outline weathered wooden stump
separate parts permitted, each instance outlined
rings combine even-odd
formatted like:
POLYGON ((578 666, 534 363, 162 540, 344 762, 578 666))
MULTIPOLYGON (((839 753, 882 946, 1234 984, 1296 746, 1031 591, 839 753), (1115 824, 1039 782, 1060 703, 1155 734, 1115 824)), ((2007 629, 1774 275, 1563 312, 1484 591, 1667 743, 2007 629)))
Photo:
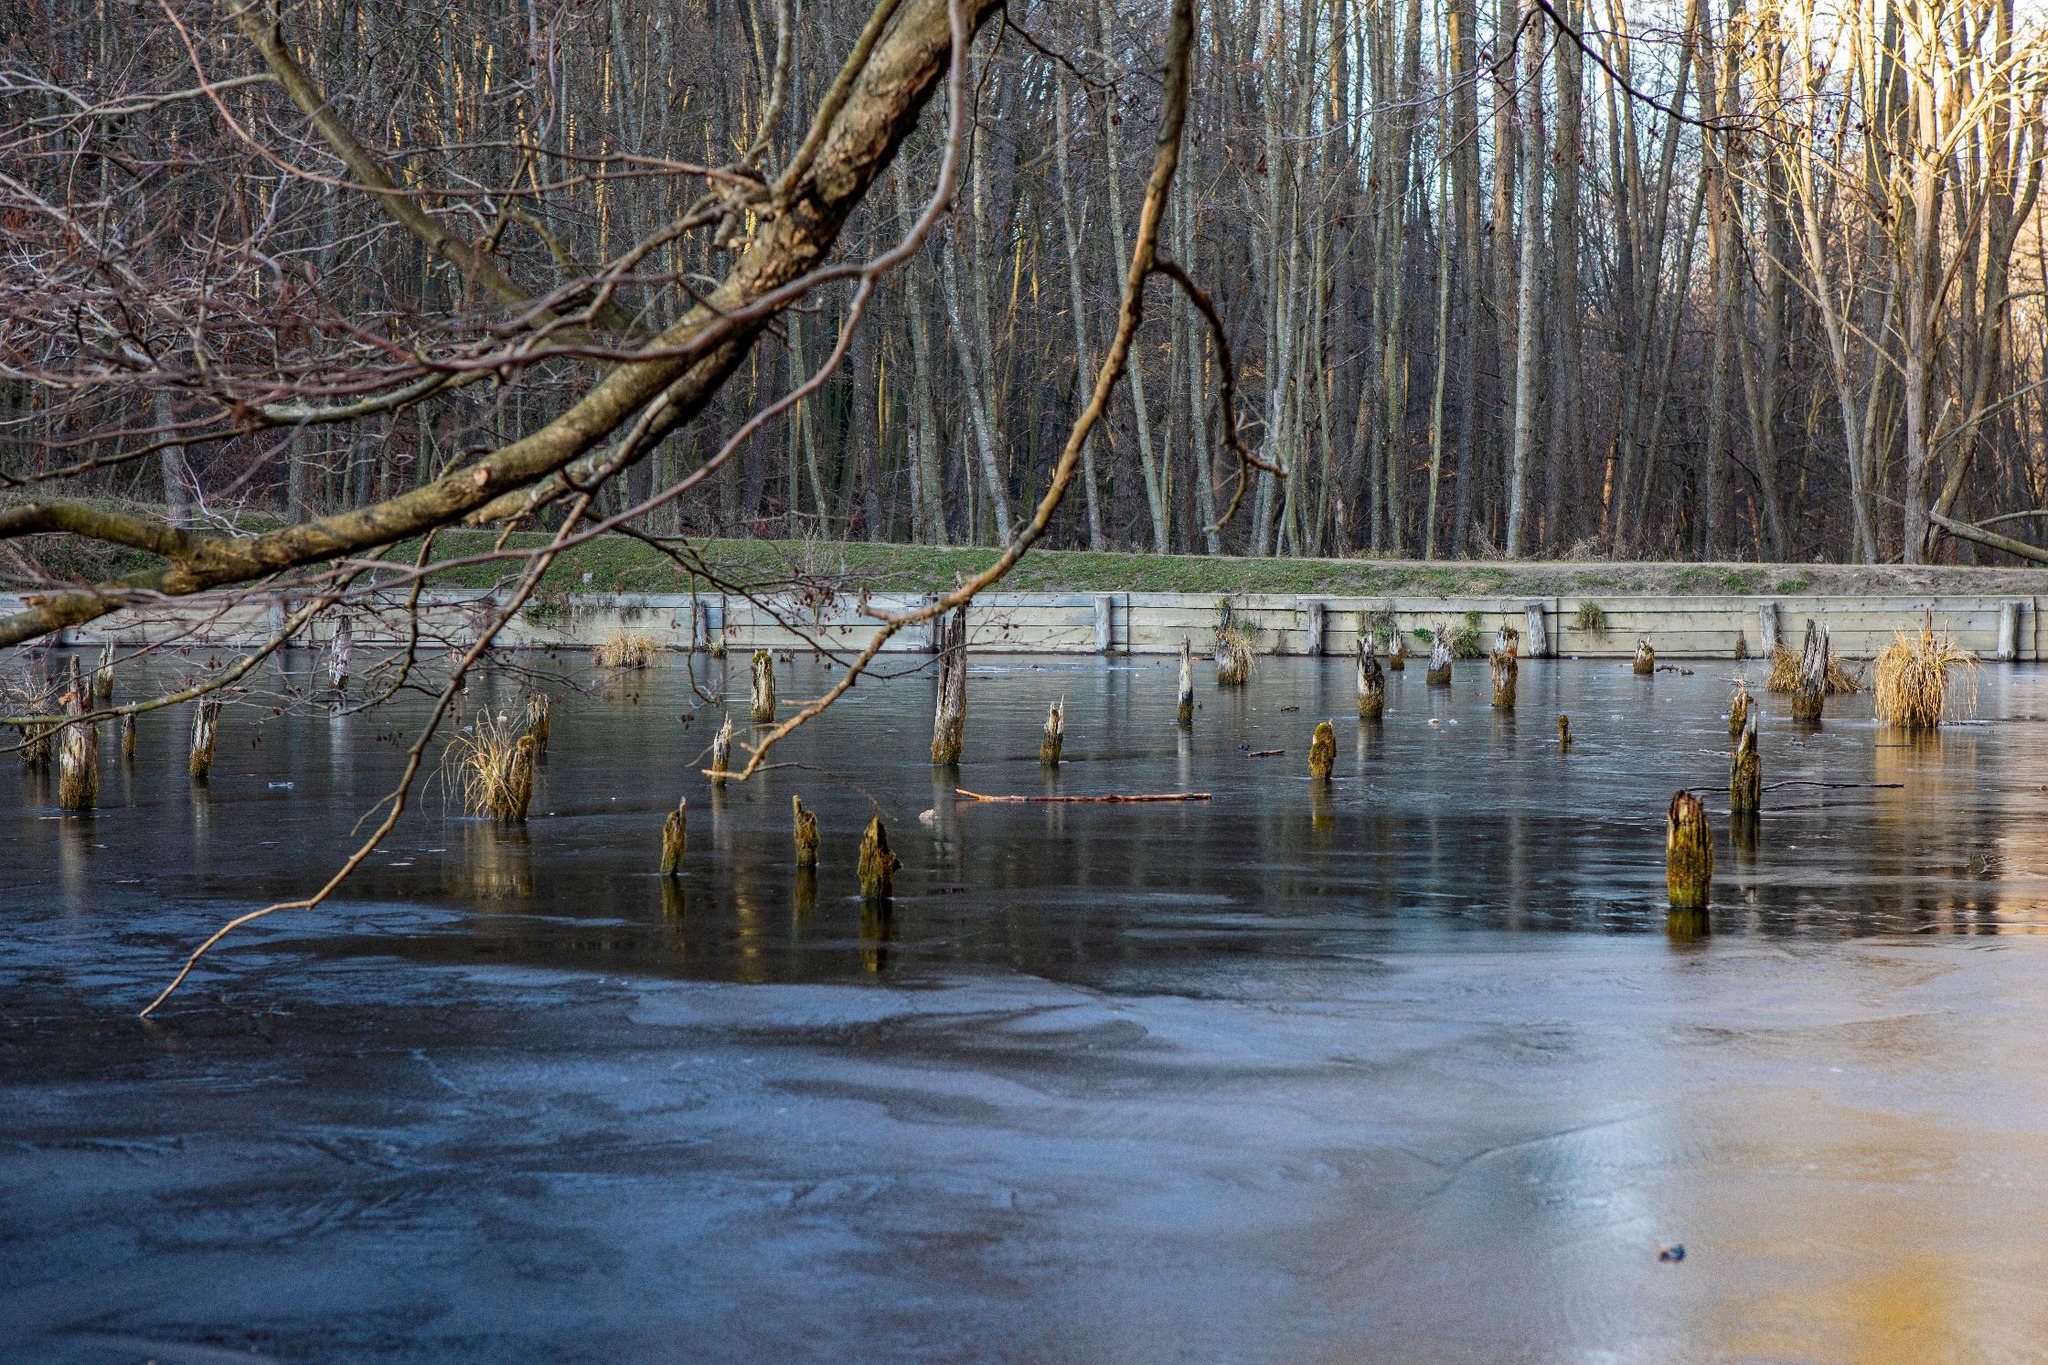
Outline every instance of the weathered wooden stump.
POLYGON ((1667 888, 1670 908, 1680 910, 1704 909, 1709 902, 1714 856, 1710 825, 1703 804, 1688 792, 1681 790, 1674 795, 1667 814, 1667 888))
POLYGON ((1656 659, 1654 650, 1646 638, 1638 638, 1633 659, 1633 673, 1640 675, 1654 674, 1656 667, 1656 659))
POLYGON ((188 771, 191 778, 202 782, 208 780, 215 756, 218 722, 222 704, 219 699, 209 696, 200 700, 195 714, 188 759, 188 771))
POLYGON ((1357 714, 1361 720, 1379 720, 1383 717, 1385 700, 1385 680, 1383 671, 1373 649, 1369 632, 1361 632, 1358 637, 1356 655, 1356 688, 1357 714))
POLYGON ((792 795, 793 827, 793 841, 796 863, 799 868, 815 868, 817 864, 818 842, 818 829, 815 816, 802 802, 800 796, 792 795))
POLYGON ((1729 716, 1729 733, 1731 737, 1739 737, 1752 712, 1754 700, 1743 681, 1738 680, 1731 698, 1731 706, 1729 716))
POLYGON ((932 764, 942 766, 958 766, 963 749, 966 702, 967 636, 967 609, 963 606, 941 618, 936 631, 938 679, 934 724, 930 753, 932 764))
POLYGON ((1761 766, 1757 746, 1756 718, 1751 714, 1746 720, 1731 758, 1731 813, 1737 815, 1754 814, 1760 810, 1761 781, 1761 766))
POLYGON ((1313 779, 1328 780, 1333 773, 1335 756, 1334 728, 1330 721, 1324 720, 1318 724, 1313 734, 1309 755, 1309 769, 1313 779))
POLYGON ((887 900, 892 894, 894 873, 900 866, 900 860, 890 851, 882 818, 877 814, 872 818, 863 835, 858 855, 858 877, 863 898, 870 901, 887 900))
MULTIPOLYGON (((59 808, 76 811, 91 810, 96 806, 98 787, 98 732, 96 724, 74 721, 63 729, 59 743, 59 808)), ((92 711, 92 694, 75 655, 71 661, 70 687, 64 698, 65 710, 80 717, 92 711)))
POLYGON ((1449 687, 1452 682, 1452 656, 1448 628, 1440 626, 1435 633, 1426 674, 1426 685, 1432 687, 1449 687))
POLYGON ((115 646, 109 642, 102 649, 93 673, 91 699, 95 706, 112 702, 115 690, 115 646))
POLYGON ((1492 685, 1492 704, 1496 709, 1510 710, 1515 707, 1517 698, 1519 632, 1510 627, 1504 626, 1498 631, 1490 662, 1492 685))
POLYGON ((1051 704, 1046 720, 1039 753, 1040 761, 1044 767, 1057 768, 1061 761, 1064 731, 1064 698, 1051 704))
POLYGON ((1569 749, 1572 743, 1571 723, 1568 714, 1561 714, 1557 717, 1558 744, 1561 751, 1569 749))
POLYGON ((715 789, 724 785, 729 767, 732 743, 732 722, 729 714, 724 714, 720 728, 715 736, 711 747, 710 780, 715 789))
POLYGON ((551 734, 551 695, 543 691, 538 691, 529 695, 526 705, 526 733, 535 739, 537 748, 543 752, 547 749, 551 734))
POLYGON ((750 698, 750 718, 757 723, 773 723, 776 717, 777 695, 774 658, 767 649, 757 649, 752 656, 750 698))
POLYGON ((535 783, 538 753, 538 745, 530 734, 522 734, 515 744, 508 778, 509 814, 505 817, 515 822, 524 822, 527 818, 535 783))
POLYGON ((342 616, 337 622, 329 647, 328 670, 330 686, 337 691, 345 690, 349 680, 352 663, 352 628, 348 616, 342 616))
POLYGON ((119 743, 121 759, 125 762, 133 762, 137 740, 137 717, 132 711, 121 716, 119 731, 119 743))
POLYGON ((1177 724, 1182 730, 1191 729, 1194 716, 1194 678, 1192 662, 1191 642, 1184 636, 1181 655, 1177 689, 1177 724))
POLYGON ((1827 688, 1830 657, 1830 647, 1827 627, 1808 620, 1798 673, 1790 693, 1790 709, 1793 720, 1805 724, 1817 723, 1821 720, 1827 688))
POLYGON ((1404 672, 1407 655, 1405 643, 1397 628, 1392 634, 1386 666, 1389 672, 1404 672))
POLYGON ((660 868, 662 877, 671 878, 679 876, 683 869, 687 847, 687 797, 679 799, 676 808, 667 813, 663 823, 660 868))

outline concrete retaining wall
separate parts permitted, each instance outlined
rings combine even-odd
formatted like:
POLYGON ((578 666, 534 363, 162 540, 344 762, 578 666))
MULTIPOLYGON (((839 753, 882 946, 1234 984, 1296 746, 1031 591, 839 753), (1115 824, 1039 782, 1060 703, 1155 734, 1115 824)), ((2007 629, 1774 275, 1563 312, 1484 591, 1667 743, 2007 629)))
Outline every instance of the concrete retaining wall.
MULTIPOLYGON (((1416 629, 1474 621, 1488 642, 1503 622, 1529 633, 1539 616, 1551 655, 1625 657, 1645 637, 1662 658, 1728 658, 1742 645, 1751 655, 1763 654, 1772 623, 1785 642, 1796 646, 1809 619, 1827 624, 1837 653, 1867 659, 1931 612, 1935 624, 1985 660, 2039 661, 2048 642, 2040 619, 2048 597, 1614 597, 1602 601, 1603 628, 1580 628, 1578 599, 1475 597, 1441 598, 1244 595, 1232 599, 1235 620, 1266 654, 1349 654, 1362 628, 1390 618, 1416 653, 1416 629)), ((729 649, 858 648, 872 635, 878 613, 905 611, 928 600, 901 594, 813 602, 723 595, 585 595, 573 599, 566 613, 527 612, 498 637, 508 647, 590 648, 618 630, 646 632, 663 648, 688 649, 721 638, 729 649)), ((996 593, 983 596, 970 609, 970 645, 984 652, 1153 654, 1177 652, 1184 637, 1206 654, 1219 618, 1216 596, 1157 593, 996 593)), ((251 602, 203 619, 125 614, 68 634, 77 643, 187 640, 243 648, 281 629, 288 604, 251 602)), ((489 594, 443 591, 426 597, 419 630, 430 648, 469 642, 489 619, 489 594)), ((367 648, 404 644, 411 626, 401 597, 352 608, 355 642, 367 648)), ((930 627, 921 625, 901 631, 887 646, 893 652, 929 650, 930 627)), ((309 644, 323 642, 332 626, 322 621, 309 634, 309 644)), ((19 607, 0 595, 0 612, 19 607)))

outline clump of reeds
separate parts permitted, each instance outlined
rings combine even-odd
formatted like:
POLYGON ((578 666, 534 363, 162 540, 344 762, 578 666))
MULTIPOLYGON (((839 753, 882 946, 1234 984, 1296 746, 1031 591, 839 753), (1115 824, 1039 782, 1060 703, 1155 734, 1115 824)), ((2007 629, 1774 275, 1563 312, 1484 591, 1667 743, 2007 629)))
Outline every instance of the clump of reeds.
POLYGON ((1254 656, 1251 637, 1248 633, 1232 626, 1219 629, 1217 633, 1215 656, 1216 682, 1221 686, 1244 686, 1250 679, 1254 656))
POLYGON ((1040 746, 1040 760, 1043 767, 1058 768, 1062 758, 1064 731, 1064 698, 1050 705, 1040 746))
POLYGON ((1939 726, 1949 708, 1949 669, 1962 668, 1971 688, 1968 705, 1974 706, 1976 657, 1958 647, 1946 632, 1937 635, 1929 624, 1924 626, 1916 640, 1901 630, 1876 661, 1874 677, 1875 710, 1879 721, 1909 729, 1932 729, 1939 726))
MULTIPOLYGON (((1775 693, 1791 693, 1798 687, 1804 660, 1803 651, 1793 649, 1781 643, 1774 648, 1772 667, 1766 682, 1766 690, 1775 693)), ((1854 694, 1860 690, 1861 683, 1858 675, 1849 671, 1830 651, 1826 661, 1825 690, 1827 695, 1854 694)))
POLYGON ((647 667, 657 649, 657 644, 652 636, 643 632, 617 631, 607 637, 597 650, 596 661, 600 667, 616 669, 639 669, 647 667))
POLYGON ((534 786, 538 745, 532 735, 503 716, 484 711, 469 730, 456 736, 446 754, 456 773, 463 807, 468 815, 515 823, 526 820, 534 786))
POLYGON ((1573 624, 1576 630, 1597 636, 1604 635, 1607 629, 1608 621, 1605 611, 1599 604, 1591 602, 1582 602, 1575 612, 1573 624))

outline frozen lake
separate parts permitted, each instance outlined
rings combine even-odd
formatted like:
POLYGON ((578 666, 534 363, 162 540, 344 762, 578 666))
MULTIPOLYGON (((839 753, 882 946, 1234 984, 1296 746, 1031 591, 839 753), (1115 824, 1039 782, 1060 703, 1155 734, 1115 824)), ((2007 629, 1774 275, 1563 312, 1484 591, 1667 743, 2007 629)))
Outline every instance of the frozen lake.
MULTIPOLYGON (((195 793, 182 768, 186 713, 145 717, 132 769, 104 738, 100 812, 60 817, 50 776, 1 769, 6 936, 0 939, 0 1355, 25 1361, 996 1360, 2032 1360, 2048 1326, 2048 672, 1986 667, 1973 722, 1916 742, 1876 727, 1867 695, 1832 699, 1823 729, 1795 731, 1756 662, 1635 678, 1624 663, 1525 662, 1517 716, 1488 709, 1484 664, 1462 664, 1448 693, 1393 674, 1383 723, 1353 720, 1349 661, 1264 659, 1246 693, 1199 681, 1193 734, 1173 727, 1174 663, 982 657, 971 675, 964 787, 987 793, 1212 791, 1199 805, 957 805, 928 763, 930 677, 871 680, 776 753, 788 766, 715 796, 696 771, 718 714, 698 706, 679 659, 609 683, 562 662, 551 745, 528 829, 510 833, 454 816, 436 786, 336 903, 272 918, 229 941, 150 1022, 134 1018, 195 940, 230 915, 318 885, 399 767, 419 701, 345 719, 252 697, 226 713, 213 780, 195 793), (1730 847, 1725 792, 1704 791, 1718 837, 1711 938, 1666 937, 1662 815, 1675 787, 1726 787, 1728 683, 1743 667, 1760 699, 1766 784, 1761 837, 1730 847), (878 809, 905 864, 889 914, 862 908, 851 866, 861 824, 878 809), (676 889, 653 874, 661 816, 680 793, 690 798, 689 870, 676 889), (818 811, 825 851, 815 886, 790 865, 789 795, 818 811), (1066 697, 1068 764, 1048 778, 1035 759, 1046 704, 1066 697), (1327 715, 1339 732, 1336 780, 1322 791, 1305 777, 1309 731, 1327 715)), ((781 668, 784 699, 814 695, 825 674, 807 659, 781 668)), ((723 682, 743 721, 747 661, 735 655, 723 682)), ((471 695, 510 704, 525 684, 495 678, 471 695)))

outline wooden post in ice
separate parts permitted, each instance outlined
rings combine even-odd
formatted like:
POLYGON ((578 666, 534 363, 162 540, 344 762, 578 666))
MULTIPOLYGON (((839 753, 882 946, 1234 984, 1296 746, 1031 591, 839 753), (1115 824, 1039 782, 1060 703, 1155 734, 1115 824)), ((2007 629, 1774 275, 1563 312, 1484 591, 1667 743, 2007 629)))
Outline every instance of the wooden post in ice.
POLYGON ((1110 655, 1114 646, 1114 600, 1111 594, 1097 594, 1092 597, 1095 652, 1100 655, 1110 655))
POLYGON ((967 633, 967 607, 961 606, 941 619, 939 633, 937 698, 930 755, 933 765, 958 766, 962 755, 966 701, 967 633))
POLYGON ((1791 718, 1802 723, 1818 723, 1822 717, 1830 658, 1830 645, 1827 627, 1809 620, 1803 645, 1799 675, 1790 695, 1791 718))
POLYGON ((1560 713, 1557 719, 1558 741, 1560 752, 1568 750, 1572 742, 1571 724, 1568 714, 1560 713))
POLYGON ((1447 626, 1440 624, 1434 634, 1425 683, 1431 687, 1450 687, 1452 680, 1452 654, 1449 642, 1449 631, 1447 626))
POLYGON ((1760 810, 1761 766, 1757 746, 1757 732, 1754 714, 1746 717, 1731 760, 1731 789, 1730 806, 1731 814, 1736 816, 1753 815, 1760 810))
POLYGON ((1533 659, 1550 658, 1550 644, 1547 630, 1546 605, 1543 601, 1527 601, 1525 608, 1525 624, 1524 633, 1527 646, 1527 656, 1533 659))
POLYGON ((1999 607, 1997 639, 1995 658, 2001 662, 2015 662, 2018 658, 2020 603, 2008 600, 1999 607))
POLYGON ((673 878, 681 874, 687 847, 687 797, 679 799, 676 808, 666 815, 663 826, 660 869, 662 877, 673 878))
MULTIPOLYGON (((77 721, 63 730, 59 743, 59 806, 68 810, 90 810, 96 806, 98 785, 97 760, 97 725, 77 721)), ((63 710, 82 717, 92 711, 92 698, 78 658, 74 655, 70 662, 70 685, 64 697, 63 710)))
POLYGON ((1767 600, 1758 603, 1759 652, 1761 657, 1771 658, 1781 642, 1781 635, 1778 603, 1767 600))
POLYGON ((104 705, 112 700, 115 688, 115 646, 109 642, 103 648, 93 673, 91 699, 95 705, 104 705))
POLYGON ((1319 781, 1326 781, 1331 777, 1334 769, 1335 749, 1334 729, 1330 721, 1324 720, 1318 724, 1313 734, 1309 755, 1310 777, 1319 781))
POLYGON ((859 850, 858 873, 862 897, 870 901, 887 900, 893 890, 893 874, 900 866, 900 860, 890 851, 881 817, 878 813, 871 820, 864 833, 859 850))
POLYGON ((722 716, 722 724, 713 741, 711 751, 711 782, 714 788, 723 786, 729 767, 732 738, 732 724, 729 713, 722 716))
POLYGON ((348 616, 343 616, 337 621, 333 637, 330 642, 328 668, 330 686, 337 691, 345 690, 349 680, 352 661, 352 628, 348 616))
POLYGON ((1498 631, 1490 662, 1492 682, 1492 704, 1497 709, 1511 710, 1516 706, 1517 694, 1519 633, 1513 628, 1503 625, 1498 631))
POLYGON ((1738 680, 1731 698, 1731 707, 1729 715, 1729 732, 1732 737, 1740 737, 1745 724, 1749 720, 1753 706, 1753 697, 1749 692, 1744 681, 1738 680))
POLYGON ((750 718, 757 723, 773 723, 776 717, 777 699, 774 658, 767 649, 756 649, 752 655, 750 693, 750 718))
POLYGON ((799 868, 815 868, 817 864, 818 830, 815 816, 802 802, 800 796, 792 795, 793 825, 793 841, 796 863, 799 868))
POLYGON ((1374 651, 1369 631, 1362 631, 1358 637, 1356 649, 1356 678, 1357 712, 1361 720, 1379 720, 1383 716, 1385 696, 1385 683, 1383 671, 1374 651))
POLYGON ((188 761, 188 771, 191 778, 200 781, 207 781, 215 755, 218 721, 222 703, 216 697, 208 696, 200 700, 195 714, 188 761))
POLYGON ((1305 655, 1320 656, 1324 653, 1326 614, 1326 604, 1319 598, 1302 599, 1301 607, 1304 616, 1305 634, 1305 655))
POLYGON ((1688 792, 1681 790, 1675 794, 1667 813, 1667 886, 1669 905, 1674 910, 1704 909, 1708 905, 1713 867, 1713 847, 1710 827, 1703 804, 1688 792))
POLYGON ((1646 638, 1639 638, 1636 644, 1632 667, 1635 674, 1642 675, 1654 674, 1656 667, 1655 651, 1646 638))
POLYGON ((127 712, 121 718, 119 732, 120 756, 125 763, 134 759, 137 737, 136 733, 137 723, 135 713, 127 712))
POLYGON ((1192 661, 1191 642, 1184 636, 1181 654, 1177 691, 1177 724, 1182 730, 1191 729, 1194 715, 1194 677, 1192 661))
POLYGON ((1064 730, 1064 698, 1052 703, 1049 709, 1040 748, 1040 760, 1042 765, 1049 768, 1057 768, 1061 761, 1064 730))

